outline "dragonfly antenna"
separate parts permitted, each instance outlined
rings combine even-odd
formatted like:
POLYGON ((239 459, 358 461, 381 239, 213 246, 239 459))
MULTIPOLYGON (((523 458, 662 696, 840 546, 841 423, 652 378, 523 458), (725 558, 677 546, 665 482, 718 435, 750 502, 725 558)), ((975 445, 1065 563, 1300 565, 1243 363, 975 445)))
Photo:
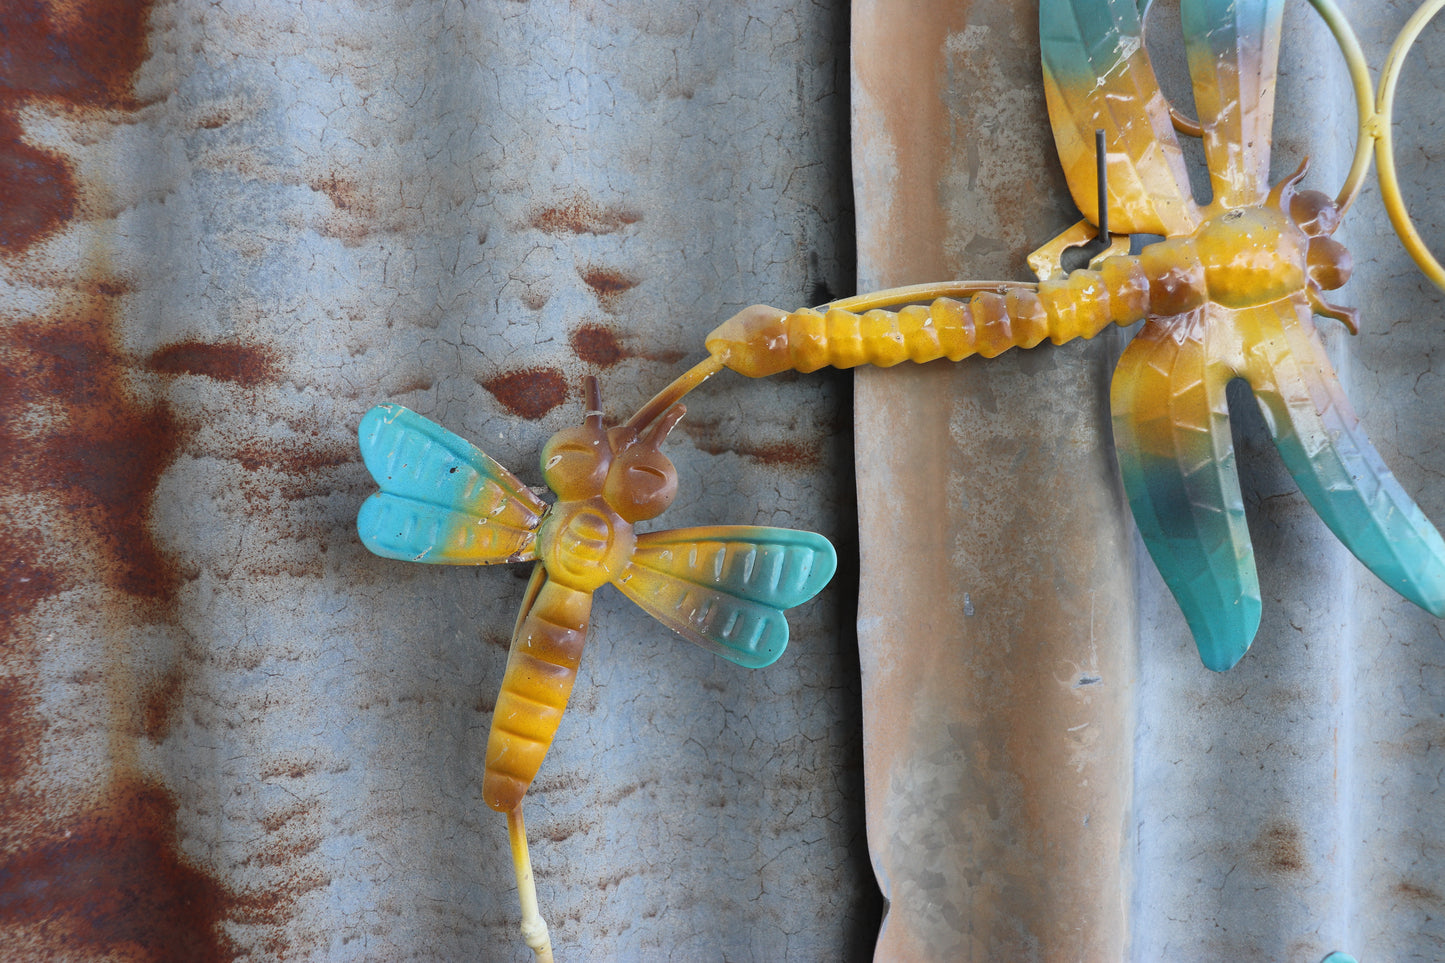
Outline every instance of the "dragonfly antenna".
POLYGON ((710 355, 675 380, 651 399, 630 418, 626 426, 639 432, 672 406, 686 394, 723 368, 723 362, 714 355, 710 355))

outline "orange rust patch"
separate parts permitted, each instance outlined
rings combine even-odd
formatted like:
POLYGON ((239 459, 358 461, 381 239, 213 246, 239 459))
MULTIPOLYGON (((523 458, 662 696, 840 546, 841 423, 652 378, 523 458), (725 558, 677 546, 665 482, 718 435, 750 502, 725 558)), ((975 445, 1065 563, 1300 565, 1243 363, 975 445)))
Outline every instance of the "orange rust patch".
POLYGON ((83 106, 100 106, 124 109, 137 107, 131 91, 132 77, 148 55, 147 26, 151 4, 148 0, 85 0, 64 4, 39 0, 10 0, 5 9, 5 31, 0 34, 0 58, 5 64, 6 93, 0 96, 18 98, 37 96, 69 100, 83 106))
MULTIPOLYGON (((32 610, 41 600, 57 593, 61 588, 60 579, 53 572, 37 565, 34 545, 11 530, 0 529, 0 653, 7 649, 15 636, 18 621, 32 610)), ((0 434, 0 445, 9 446, 9 440, 0 434)))
POLYGON ((815 468, 821 461, 821 452, 819 443, 799 440, 792 441, 756 443, 740 438, 722 438, 717 421, 689 421, 685 419, 679 424, 698 450, 713 455, 731 452, 769 466, 805 470, 815 468))
POLYGON ((0 251, 16 253, 49 235, 74 215, 76 188, 67 160, 24 143, 15 114, 22 102, 35 97, 65 101, 75 106, 132 109, 136 106, 130 90, 131 79, 147 54, 146 27, 151 3, 140 0, 95 0, 73 4, 63 17, 57 5, 39 0, 13 0, 4 7, 4 29, 0 33, 0 63, 4 63, 4 86, 0 88, 0 251))
POLYGON ((69 167, 63 158, 22 143, 20 128, 9 114, 0 112, 0 250, 10 253, 18 252, 51 234, 73 215, 76 189, 69 167))
POLYGON ((170 731, 181 704, 186 673, 183 666, 178 662, 170 668, 161 681, 152 688, 144 703, 141 719, 143 733, 148 740, 158 743, 164 740, 170 731))
POLYGON ((327 444, 290 444, 275 442, 251 442, 236 448, 235 457, 246 471, 270 469, 289 474, 308 476, 325 469, 360 461, 360 453, 351 446, 337 443, 327 444))
POLYGON ((186 374, 205 376, 217 380, 232 382, 248 387, 277 380, 274 352, 265 347, 230 343, 210 343, 190 341, 169 345, 154 352, 146 362, 148 369, 159 373, 175 375, 186 374))
POLYGON ((81 953, 118 954, 127 959, 181 963, 230 960, 237 952, 219 928, 232 896, 216 881, 189 862, 176 850, 176 805, 172 797, 157 785, 126 777, 116 782, 107 798, 54 834, 27 839, 27 846, 0 861, 0 925, 43 923, 32 938, 41 945, 11 947, 11 951, 58 959, 81 953))
POLYGON ((625 355, 617 336, 609 327, 595 323, 589 323, 581 326, 572 332, 569 340, 578 359, 605 368, 617 364, 625 355))
POLYGON ((155 545, 148 527, 149 500, 161 473, 172 461, 182 435, 167 406, 137 404, 123 387, 126 361, 111 344, 111 298, 96 294, 69 314, 50 324, 32 324, 11 329, 0 349, 6 363, 0 377, 0 400, 10 411, 34 403, 58 404, 67 414, 60 427, 37 436, 12 438, 0 458, 0 479, 10 491, 55 495, 67 517, 81 525, 100 559, 103 577, 117 589, 139 598, 168 602, 178 580, 174 565, 155 545))
POLYGON ((591 266, 579 271, 580 277, 595 293, 603 307, 610 312, 615 311, 623 294, 639 284, 640 280, 617 269, 591 266))
POLYGON ((621 208, 603 207, 584 195, 578 194, 557 205, 535 209, 530 218, 530 225, 544 232, 553 235, 570 234, 607 235, 641 221, 640 215, 621 208))
MULTIPOLYGON (((21 679, 0 677, 0 794, 5 794, 16 785, 34 759, 35 746, 43 726, 34 711, 35 701, 31 687, 21 679)), ((4 812, 7 807, 0 803, 0 812, 4 812)))
POLYGON ((565 378, 559 370, 548 367, 522 369, 506 373, 483 382, 482 386, 497 398, 500 403, 514 414, 527 419, 538 419, 564 402, 567 395, 565 378))

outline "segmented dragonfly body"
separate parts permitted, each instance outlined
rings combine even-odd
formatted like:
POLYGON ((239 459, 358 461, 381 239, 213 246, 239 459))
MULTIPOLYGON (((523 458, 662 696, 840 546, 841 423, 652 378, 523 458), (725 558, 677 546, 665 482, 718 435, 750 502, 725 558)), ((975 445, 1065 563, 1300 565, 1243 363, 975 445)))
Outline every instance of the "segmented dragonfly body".
POLYGON ((396 404, 377 407, 365 416, 359 430, 363 459, 381 488, 361 507, 357 526, 366 548, 388 558, 451 564, 537 561, 518 618, 488 742, 483 787, 484 802, 501 813, 517 809, 548 751, 570 696, 587 632, 593 592, 609 582, 666 625, 705 648, 747 668, 769 665, 783 652, 789 634, 783 611, 810 599, 828 582, 836 567, 836 554, 827 539, 812 533, 756 526, 722 526, 637 534, 634 524, 656 517, 672 502, 677 490, 676 470, 659 448, 685 410, 676 404, 648 422, 604 428, 594 379, 588 379, 588 410, 582 425, 557 432, 542 450, 542 475, 559 500, 549 507, 517 478, 464 439, 396 404))
POLYGON ((1202 137, 1214 197, 1207 206, 1196 205, 1175 131, 1176 118, 1157 85, 1145 44, 1138 0, 1040 0, 1040 20, 1045 89, 1055 140, 1071 193, 1086 220, 1037 252, 1053 251, 1055 269, 1062 238, 1090 236, 1080 229, 1107 222, 1117 234, 1163 236, 1136 254, 1105 257, 1087 269, 1029 284, 982 282, 916 286, 793 312, 755 305, 721 325, 706 340, 712 363, 755 377, 783 371, 995 355, 1011 348, 1091 337, 1113 324, 1145 323, 1121 356, 1111 389, 1114 434, 1124 488, 1147 549, 1177 599, 1207 667, 1226 670, 1244 656, 1260 624, 1261 600, 1231 440, 1225 386, 1237 378, 1250 384, 1287 468, 1322 519, 1363 563, 1394 589, 1436 616, 1445 616, 1445 541, 1394 477, 1364 434, 1322 346, 1313 315, 1332 318, 1357 331, 1357 313, 1324 299, 1350 277, 1350 254, 1332 237, 1359 183, 1354 171, 1340 201, 1297 187, 1305 169, 1270 189, 1269 149, 1283 0, 1181 0, 1180 10, 1199 121, 1176 126, 1202 137))
POLYGON ((1339 287, 1350 277, 1351 261, 1348 250, 1328 236, 1339 220, 1330 198, 1316 191, 1295 192, 1291 178, 1265 206, 1228 210, 1205 221, 1190 236, 1166 239, 1143 247, 1139 254, 1104 257, 1097 270, 1085 268, 1035 285, 1015 283, 976 293, 966 301, 946 297, 894 311, 878 308, 860 314, 838 307, 786 311, 756 304, 720 325, 706 339, 707 350, 728 368, 753 378, 791 370, 810 372, 824 367, 891 366, 902 362, 957 361, 975 354, 989 359, 1011 348, 1032 348, 1047 339, 1055 344, 1095 336, 1109 326, 1175 316, 1212 304, 1228 308, 1248 308, 1305 295, 1318 311, 1354 325, 1354 311, 1325 303, 1320 291, 1339 287))

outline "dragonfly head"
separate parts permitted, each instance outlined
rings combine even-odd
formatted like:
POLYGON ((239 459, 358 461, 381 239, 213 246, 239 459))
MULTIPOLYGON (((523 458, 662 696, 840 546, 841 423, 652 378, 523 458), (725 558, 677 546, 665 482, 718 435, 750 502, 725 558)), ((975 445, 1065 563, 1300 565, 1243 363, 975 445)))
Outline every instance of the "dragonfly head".
POLYGON ((1323 292, 1340 288, 1349 280, 1352 272, 1352 258, 1346 246, 1330 237, 1341 224, 1342 214, 1334 200, 1322 192, 1313 190, 1298 190, 1297 186, 1309 167, 1307 158, 1296 172, 1272 190, 1268 203, 1286 214, 1307 238, 1306 269, 1308 280, 1306 292, 1315 313, 1341 321, 1353 333, 1358 333, 1358 313, 1355 309, 1332 304, 1325 299, 1323 292))
POLYGON ((600 394, 595 377, 588 376, 583 384, 587 408, 582 425, 562 429, 552 436, 542 450, 543 479, 563 503, 581 501, 601 496, 609 508, 628 523, 657 517, 670 505, 677 492, 677 472, 669 459, 659 449, 686 409, 680 404, 668 409, 650 425, 634 428, 623 425, 608 430, 603 427, 600 394))

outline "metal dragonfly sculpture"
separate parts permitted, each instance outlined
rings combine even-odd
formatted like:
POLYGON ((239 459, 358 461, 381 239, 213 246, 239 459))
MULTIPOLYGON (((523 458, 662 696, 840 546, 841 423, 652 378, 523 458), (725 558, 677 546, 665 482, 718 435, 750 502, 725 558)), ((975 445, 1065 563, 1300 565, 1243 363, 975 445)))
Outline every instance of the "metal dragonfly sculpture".
POLYGON ((789 636, 784 611, 811 599, 832 578, 837 557, 828 539, 814 533, 758 526, 720 526, 637 533, 633 525, 660 515, 677 495, 677 474, 660 447, 685 412, 676 387, 657 395, 625 424, 605 429, 596 378, 588 377, 584 387, 586 410, 582 425, 557 431, 541 450, 543 478, 559 499, 549 506, 519 479, 466 440, 402 406, 380 405, 365 415, 358 430, 363 461, 381 489, 362 504, 356 525, 365 547, 384 558, 444 564, 536 563, 519 613, 488 739, 482 793, 487 806, 506 814, 523 911, 523 936, 541 961, 552 958, 547 928, 537 910, 521 804, 552 742, 570 696, 586 638, 593 592, 609 582, 669 628, 722 657, 750 669, 769 665, 782 654, 789 636))
POLYGON ((1039 283, 961 282, 900 288, 791 312, 760 305, 746 309, 707 336, 708 362, 756 378, 781 371, 949 360, 1094 336, 1110 325, 1145 321, 1118 363, 1111 390, 1113 430, 1123 484, 1144 543, 1184 613, 1205 665, 1220 672, 1236 664, 1250 646, 1260 622, 1261 599, 1230 432, 1225 386, 1241 378, 1251 387, 1285 465, 1322 520, 1367 567, 1396 591, 1438 617, 1445 617, 1445 542, 1382 461, 1361 426, 1325 353, 1313 316, 1335 319, 1357 332, 1357 311, 1330 303, 1324 294, 1349 280, 1351 256, 1332 236, 1349 202, 1297 187, 1306 167, 1270 188, 1270 136, 1283 0, 1180 0, 1198 121, 1181 119, 1162 96, 1146 50, 1137 0, 1040 0, 1041 45, 1049 115, 1070 190, 1085 219, 1029 259, 1045 279, 1039 283), (1065 274, 1058 267, 1061 251, 1093 236, 1110 232, 1165 236, 1131 256, 1121 236, 1087 268, 1065 274), (1202 208, 1193 198, 1175 127, 1202 137, 1214 198, 1202 208), (1108 149, 1096 151, 1096 131, 1108 149))

